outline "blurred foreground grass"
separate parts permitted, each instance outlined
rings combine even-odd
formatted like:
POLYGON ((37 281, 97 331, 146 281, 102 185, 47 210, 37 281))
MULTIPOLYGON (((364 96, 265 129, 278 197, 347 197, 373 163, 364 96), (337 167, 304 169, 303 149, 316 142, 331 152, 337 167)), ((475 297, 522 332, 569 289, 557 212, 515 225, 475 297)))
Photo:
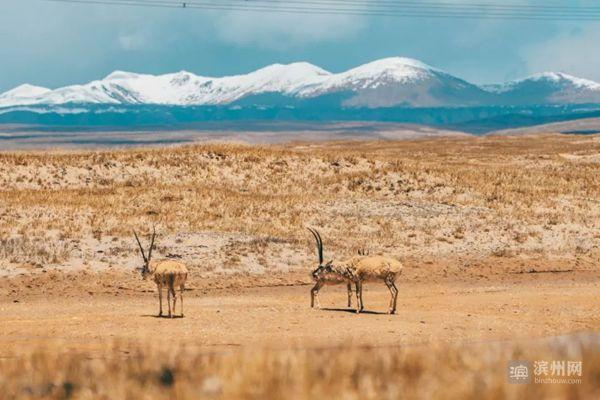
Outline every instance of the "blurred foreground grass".
POLYGON ((78 350, 66 350, 59 345, 33 349, 16 354, 4 354, 0 360, 0 398, 5 399, 65 399, 194 399, 203 398, 304 399, 308 398, 371 399, 421 398, 446 399, 538 399, 545 398, 600 399, 600 335, 580 336, 516 343, 501 342, 460 345, 437 344, 408 347, 343 347, 320 349, 247 349, 209 353, 207 348, 171 345, 170 338, 165 338, 164 347, 132 345, 116 343, 94 353, 78 350), (580 384, 510 384, 507 379, 507 365, 510 360, 547 361, 581 361, 583 368, 580 384))

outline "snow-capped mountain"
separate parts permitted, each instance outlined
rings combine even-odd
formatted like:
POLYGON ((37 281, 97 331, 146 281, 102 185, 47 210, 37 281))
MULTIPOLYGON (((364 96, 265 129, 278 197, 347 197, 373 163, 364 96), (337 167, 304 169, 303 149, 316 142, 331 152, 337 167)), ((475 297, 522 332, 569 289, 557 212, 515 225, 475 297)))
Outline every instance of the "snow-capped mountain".
POLYGON ((10 105, 14 105, 29 104, 35 103, 36 99, 45 95, 51 92, 51 90, 46 88, 31 85, 27 84, 24 84, 19 86, 0 95, 0 106, 2 106, 3 102, 10 105))
POLYGON ((509 104, 513 105, 534 104, 566 104, 589 103, 600 103, 600 83, 562 73, 548 72, 533 75, 527 78, 513 81, 498 85, 490 85, 485 88, 497 95, 497 104, 509 104))
POLYGON ((394 107, 432 107, 498 105, 600 103, 600 84, 595 82, 559 73, 546 73, 519 80, 498 85, 480 86, 473 84, 416 60, 406 58, 394 57, 379 60, 339 73, 331 73, 310 63, 274 64, 244 75, 217 77, 199 76, 186 71, 158 76, 117 71, 100 80, 81 85, 68 86, 53 90, 29 85, 23 85, 0 95, 0 107, 77 104, 139 104, 187 106, 192 105, 262 104, 292 105, 303 104, 326 104, 330 106, 347 108, 358 107, 371 108, 394 107))
POLYGON ((339 93, 346 93, 341 105, 353 107, 388 107, 401 105, 412 106, 422 106, 469 105, 478 103, 489 94, 478 87, 443 71, 416 60, 398 57, 378 60, 338 74, 333 74, 316 84, 303 87, 299 92, 300 97, 308 98, 339 93))

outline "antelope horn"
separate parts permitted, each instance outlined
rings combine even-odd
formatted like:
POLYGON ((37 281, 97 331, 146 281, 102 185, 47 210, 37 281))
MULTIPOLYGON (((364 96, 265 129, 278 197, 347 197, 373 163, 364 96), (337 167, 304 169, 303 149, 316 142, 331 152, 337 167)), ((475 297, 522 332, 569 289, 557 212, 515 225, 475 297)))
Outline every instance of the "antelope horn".
POLYGON ((323 262, 323 247, 322 240, 319 234, 315 229, 309 228, 307 229, 312 233, 315 238, 317 243, 318 251, 319 263, 322 264, 323 262))
POLYGON ((311 233, 312 233, 315 238, 316 239, 318 248, 321 248, 322 246, 322 240, 317 230, 316 229, 308 228, 311 233))
POLYGON ((155 226, 153 226, 153 233, 152 235, 150 247, 148 251, 148 263, 151 259, 152 251, 153 250, 156 234, 155 226))
POLYGON ((320 263, 322 263, 324 259, 323 254, 323 242, 319 232, 315 230, 319 239, 320 245, 319 249, 319 253, 320 263))
POLYGON ((148 261, 148 259, 147 259, 140 241, 138 236, 134 229, 134 231, 133 232, 135 237, 141 253, 145 263, 149 262, 148 261))

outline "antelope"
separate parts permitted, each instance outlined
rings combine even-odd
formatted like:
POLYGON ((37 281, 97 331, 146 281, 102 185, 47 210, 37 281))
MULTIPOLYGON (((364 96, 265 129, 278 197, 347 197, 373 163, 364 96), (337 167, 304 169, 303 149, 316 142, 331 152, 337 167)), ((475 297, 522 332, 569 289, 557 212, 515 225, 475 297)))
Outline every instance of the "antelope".
POLYGON ((319 263, 318 267, 311 274, 313 279, 316 283, 314 287, 311 290, 311 308, 314 308, 316 303, 317 308, 320 308, 318 296, 320 289, 325 285, 334 285, 346 283, 347 287, 348 301, 348 307, 352 306, 352 281, 349 276, 345 275, 344 271, 340 271, 334 270, 330 262, 323 266, 323 246, 320 234, 315 230, 311 228, 308 228, 315 238, 317 244, 319 263))
POLYGON ((388 256, 378 255, 370 256, 354 257, 347 262, 353 275, 357 294, 357 301, 360 305, 357 310, 357 313, 363 311, 364 307, 362 295, 363 283, 371 281, 383 281, 390 291, 391 295, 388 314, 396 314, 398 290, 395 284, 397 276, 401 274, 403 267, 400 261, 388 256))
POLYGON ((317 241, 319 257, 319 266, 313 271, 312 276, 316 280, 316 284, 311 291, 311 307, 316 296, 318 305, 318 292, 324 284, 347 283, 348 285, 349 306, 350 306, 351 290, 351 284, 354 283, 356 290, 357 305, 356 312, 359 313, 364 310, 364 305, 362 297, 363 283, 371 281, 378 281, 383 280, 390 291, 391 296, 388 313, 395 314, 396 310, 398 290, 395 284, 396 278, 401 272, 403 267, 401 262, 391 257, 379 255, 364 255, 364 251, 359 252, 359 256, 355 256, 349 259, 341 261, 330 261, 323 266, 323 254, 322 241, 320 236, 316 230, 310 229, 317 241))
POLYGON ((168 317, 171 318, 176 311, 176 303, 177 299, 175 289, 178 286, 180 290, 181 317, 183 317, 183 292, 185 289, 185 283, 187 279, 188 271, 184 264, 173 260, 167 260, 151 262, 152 253, 156 234, 155 227, 153 231, 147 257, 136 231, 133 232, 143 259, 143 266, 137 270, 141 272, 142 279, 147 280, 151 277, 156 284, 158 289, 159 299, 159 312, 158 317, 162 317, 163 313, 162 301, 163 291, 163 287, 167 286, 168 317), (173 299, 173 306, 171 310, 171 296, 173 299))

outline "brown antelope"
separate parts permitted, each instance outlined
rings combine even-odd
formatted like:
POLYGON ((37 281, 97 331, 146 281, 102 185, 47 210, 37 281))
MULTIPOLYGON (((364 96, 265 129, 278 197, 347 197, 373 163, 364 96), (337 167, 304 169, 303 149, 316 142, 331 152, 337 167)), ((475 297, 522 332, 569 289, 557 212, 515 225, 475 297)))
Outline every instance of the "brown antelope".
POLYGON ((360 251, 359 255, 343 261, 330 261, 323 266, 323 254, 322 241, 320 236, 316 230, 310 229, 317 241, 319 256, 319 266, 313 271, 312 276, 316 280, 316 284, 311 291, 311 307, 316 296, 318 304, 318 292, 324 284, 348 283, 349 300, 351 296, 351 283, 354 283, 356 289, 357 305, 356 312, 359 313, 364 310, 364 305, 362 297, 363 282, 374 281, 383 281, 390 291, 391 295, 389 310, 389 314, 394 314, 396 309, 398 290, 395 284, 396 278, 401 272, 403 267, 399 260, 386 256, 377 255, 373 256, 361 255, 365 253, 360 251))
POLYGON ((319 232, 311 228, 308 228, 315 238, 317 244, 319 263, 318 267, 311 274, 313 279, 316 283, 315 285, 311 290, 311 308, 315 308, 315 302, 317 308, 320 308, 318 296, 320 289, 325 285, 334 285, 346 283, 347 287, 348 301, 348 307, 352 307, 352 285, 353 281, 348 277, 344 276, 343 271, 335 271, 330 264, 323 265, 324 258, 323 257, 323 245, 319 232))
POLYGON ((395 314, 396 310, 398 291, 395 282, 398 275, 400 275, 403 267, 401 262, 391 257, 379 255, 355 257, 345 262, 352 272, 354 281, 356 286, 357 298, 357 302, 361 305, 356 312, 361 312, 364 308, 362 292, 364 282, 375 281, 383 281, 390 291, 391 296, 388 313, 395 314))
POLYGON ((152 277, 152 279, 157 285, 159 297, 159 317, 163 316, 162 299, 163 287, 167 287, 168 317, 172 318, 176 310, 176 303, 177 299, 175 290, 176 286, 180 288, 181 317, 183 317, 183 292, 185 289, 185 283, 187 279, 188 271, 184 264, 173 260, 167 260, 151 262, 152 254, 156 233, 154 228, 147 257, 136 232, 133 232, 144 262, 142 267, 138 269, 141 273, 143 279, 146 280, 152 277), (173 306, 171 309, 171 296, 173 299, 173 306))

